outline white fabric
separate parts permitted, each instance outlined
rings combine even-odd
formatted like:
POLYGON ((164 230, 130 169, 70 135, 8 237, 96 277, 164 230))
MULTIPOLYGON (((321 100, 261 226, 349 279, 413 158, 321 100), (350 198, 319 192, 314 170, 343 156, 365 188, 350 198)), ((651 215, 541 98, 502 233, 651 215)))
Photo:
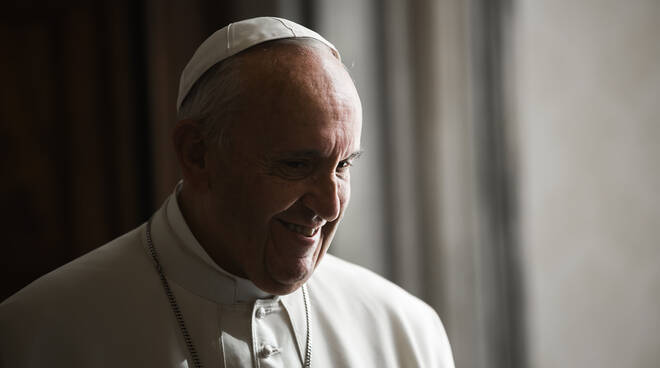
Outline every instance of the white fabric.
MULTIPOLYGON (((290 327, 288 314, 279 301, 279 296, 270 295, 259 289, 249 280, 238 277, 224 270, 213 261, 191 232, 180 210, 178 203, 178 194, 182 185, 180 181, 175 190, 175 195, 168 201, 166 209, 167 219, 175 235, 179 238, 181 247, 192 252, 194 256, 202 260, 210 267, 234 281, 234 293, 233 298, 236 303, 241 305, 247 302, 248 308, 237 307, 231 308, 226 312, 228 318, 222 318, 232 321, 232 328, 226 327, 221 336, 221 344, 229 356, 224 357, 229 366, 250 366, 249 360, 262 358, 260 367, 294 367, 298 365, 299 357, 293 332, 290 327), (248 343, 253 337, 254 342, 251 350, 248 343), (249 307, 250 303, 255 303, 254 307, 249 307), (246 327, 252 326, 252 330, 246 327)), ((192 282, 205 282, 202 280, 195 280, 192 282)))
POLYGON ((312 38, 320 41, 335 51, 339 55, 337 49, 329 42, 317 33, 305 27, 285 19, 273 17, 258 17, 233 23, 215 32, 200 45, 184 69, 181 76, 177 101, 177 111, 181 106, 183 101, 195 83, 206 71, 219 62, 248 48, 267 41, 286 38, 312 38))
MULTIPOLYGON (((182 337, 146 248, 145 224, 138 228, 43 277, 0 304, 0 367, 192 367, 182 337)), ((152 236, 173 291, 177 299, 204 366, 211 367, 301 367, 303 360, 306 331, 303 297, 300 289, 286 296, 272 297, 255 288, 251 282, 231 276, 216 265, 197 242, 183 220, 173 194, 153 217, 152 236)), ((312 315, 313 367, 454 367, 448 340, 437 314, 428 306, 396 286, 364 269, 327 254, 308 283, 312 315)))

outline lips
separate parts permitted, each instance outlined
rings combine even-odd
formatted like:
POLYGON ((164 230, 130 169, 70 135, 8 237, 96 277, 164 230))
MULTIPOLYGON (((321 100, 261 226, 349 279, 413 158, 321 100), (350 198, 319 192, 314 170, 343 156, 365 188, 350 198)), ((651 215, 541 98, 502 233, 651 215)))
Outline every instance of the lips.
POLYGON ((298 262, 302 259, 306 259, 315 253, 321 241, 322 226, 311 227, 293 223, 277 219, 277 226, 273 227, 272 240, 273 250, 281 261, 287 263, 291 267, 295 268, 292 262, 298 262))
POLYGON ((291 223, 280 220, 280 221, 284 226, 286 228, 291 231, 302 235, 306 237, 311 237, 315 236, 318 231, 319 231, 321 227, 309 227, 291 223))

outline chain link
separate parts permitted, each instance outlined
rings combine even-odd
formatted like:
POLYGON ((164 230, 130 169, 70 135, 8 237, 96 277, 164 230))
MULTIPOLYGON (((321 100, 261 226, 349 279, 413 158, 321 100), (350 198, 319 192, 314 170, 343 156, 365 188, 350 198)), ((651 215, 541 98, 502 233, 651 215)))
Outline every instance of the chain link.
POLYGON ((151 219, 147 222, 146 232, 146 236, 150 254, 154 262, 154 263, 170 305, 190 355, 192 361, 195 368, 201 368, 203 367, 200 360, 191 337, 186 327, 184 318, 173 293, 171 289, 164 273, 151 237, 151 219))
POLYGON ((306 338, 306 350, 305 357, 304 368, 310 368, 311 366, 312 343, 311 334, 311 327, 310 318, 311 320, 310 311, 310 303, 306 283, 302 287, 306 319, 306 325, 307 329, 306 338))

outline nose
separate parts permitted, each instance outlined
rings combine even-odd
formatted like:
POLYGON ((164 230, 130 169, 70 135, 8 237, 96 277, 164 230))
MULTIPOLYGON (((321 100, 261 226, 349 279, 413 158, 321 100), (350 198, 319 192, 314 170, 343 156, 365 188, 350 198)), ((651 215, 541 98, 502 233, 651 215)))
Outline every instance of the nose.
POLYGON ((340 186, 335 175, 331 174, 320 177, 313 178, 310 182, 308 191, 303 198, 303 204, 324 220, 328 222, 335 221, 340 215, 341 210, 342 194, 340 186))

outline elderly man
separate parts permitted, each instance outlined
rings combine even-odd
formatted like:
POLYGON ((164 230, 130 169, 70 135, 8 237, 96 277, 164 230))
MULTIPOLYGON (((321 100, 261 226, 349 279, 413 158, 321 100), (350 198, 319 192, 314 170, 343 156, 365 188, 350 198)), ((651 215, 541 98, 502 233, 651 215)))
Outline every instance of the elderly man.
POLYGON ((215 33, 200 46, 182 73, 178 102, 179 119, 172 136, 184 179, 148 223, 43 277, 2 303, 0 307, 0 366, 7 367, 401 367, 454 367, 445 331, 436 313, 427 305, 373 273, 326 254, 350 198, 350 167, 360 154, 361 108, 358 94, 333 45, 314 32, 292 22, 276 18, 255 18, 231 24, 215 33))

